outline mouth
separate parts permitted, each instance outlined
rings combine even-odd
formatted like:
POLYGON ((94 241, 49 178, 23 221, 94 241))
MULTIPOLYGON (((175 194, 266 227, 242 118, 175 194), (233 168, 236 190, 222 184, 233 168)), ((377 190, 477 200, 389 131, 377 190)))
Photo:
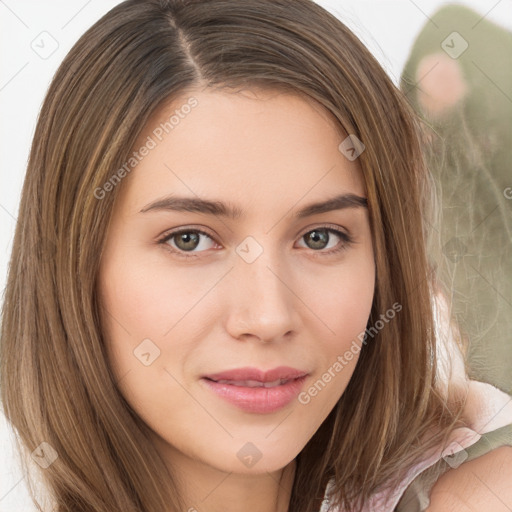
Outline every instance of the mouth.
POLYGON ((254 380, 236 381, 221 379, 220 380, 208 379, 213 382, 217 382, 217 383, 243 387, 248 387, 252 388, 259 387, 271 388, 285 384, 291 380, 289 379, 278 379, 274 381, 270 382, 262 382, 254 380))
POLYGON ((264 414, 275 412, 285 407, 299 394, 304 382, 308 376, 308 372, 289 367, 279 367, 265 372, 255 368, 242 368, 205 376, 201 380, 207 387, 211 391, 229 403, 246 412, 264 414))

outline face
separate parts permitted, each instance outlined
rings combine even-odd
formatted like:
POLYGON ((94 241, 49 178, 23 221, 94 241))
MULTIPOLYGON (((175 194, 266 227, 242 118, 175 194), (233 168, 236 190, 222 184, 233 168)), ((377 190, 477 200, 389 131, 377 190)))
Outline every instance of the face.
POLYGON ((140 418, 151 428, 154 442, 173 466, 189 461, 230 473, 259 473, 275 471, 292 462, 324 420, 343 393, 354 370, 373 300, 375 272, 368 213, 363 201, 365 190, 357 160, 349 161, 337 147, 348 136, 339 131, 330 115, 317 103, 294 94, 253 90, 234 93, 207 90, 189 92, 152 115, 136 145, 138 164, 122 180, 100 265, 99 284, 103 331, 120 392, 140 418), (309 207, 341 196, 340 200, 322 209, 309 207))

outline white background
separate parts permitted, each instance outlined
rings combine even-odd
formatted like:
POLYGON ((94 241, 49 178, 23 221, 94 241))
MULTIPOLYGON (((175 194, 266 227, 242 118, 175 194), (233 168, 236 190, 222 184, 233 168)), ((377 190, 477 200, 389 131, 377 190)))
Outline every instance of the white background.
MULTIPOLYGON (((1 155, 0 186, 0 291, 4 289, 9 258, 29 148, 34 131, 36 118, 49 83, 59 64, 80 35, 105 13, 120 2, 116 0, 55 0, 48 1, 28 0, 0 0, 0 37, 2 50, 0 70, 0 110, 2 114, 0 124, 1 155), (58 49, 45 60, 34 52, 31 46, 42 31, 47 31, 57 41, 58 49)), ((381 63, 396 84, 415 38, 429 18, 444 2, 437 0, 317 0, 317 2, 337 16, 359 36, 381 63)), ((15 460, 11 432, 0 412, 0 512, 29 512, 35 510, 28 496, 23 475, 15 460)), ((512 0, 465 0, 462 4, 473 8, 488 19, 512 30, 512 0)))

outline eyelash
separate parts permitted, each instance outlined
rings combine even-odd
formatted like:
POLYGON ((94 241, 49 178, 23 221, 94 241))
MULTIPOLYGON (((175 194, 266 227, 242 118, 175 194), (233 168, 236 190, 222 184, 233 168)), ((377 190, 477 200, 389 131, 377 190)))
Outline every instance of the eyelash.
MULTIPOLYGON (((311 250, 315 253, 320 253, 319 256, 330 256, 347 249, 354 241, 351 236, 344 232, 334 228, 329 225, 322 226, 319 226, 309 230, 302 234, 300 238, 302 238, 309 233, 316 230, 320 230, 324 229, 338 236, 342 240, 337 247, 328 251, 318 250, 311 250)), ((201 229, 193 228, 189 228, 185 229, 181 229, 164 234, 157 242, 165 246, 166 250, 180 257, 187 258, 196 258, 200 255, 192 253, 188 254, 184 251, 171 247, 167 242, 175 236, 184 233, 190 233, 190 232, 202 234, 215 241, 211 235, 201 229)))

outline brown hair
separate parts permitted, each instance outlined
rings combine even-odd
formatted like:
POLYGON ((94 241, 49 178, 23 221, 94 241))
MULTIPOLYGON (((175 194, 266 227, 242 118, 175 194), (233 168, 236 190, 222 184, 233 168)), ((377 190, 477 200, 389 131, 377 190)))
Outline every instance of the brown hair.
POLYGON ((128 0, 113 8, 81 37, 61 64, 51 84, 38 119, 23 189, 6 287, 1 336, 1 390, 5 413, 28 452, 46 441, 59 456, 42 474, 60 512, 177 511, 183 507, 172 479, 148 436, 148 428, 119 394, 109 366, 99 319, 101 306, 96 295, 96 279, 102 248, 120 184, 98 201, 94 194, 125 161, 147 120, 156 109, 194 86, 283 89, 311 97, 332 113, 345 133, 356 135, 367 147, 358 159, 366 186, 376 265, 376 286, 369 326, 396 302, 403 310, 362 349, 359 362, 343 396, 298 457, 289 510, 304 512, 318 509, 328 479, 334 478, 335 498, 349 510, 387 482, 398 479, 430 447, 444 441, 460 413, 460 403, 449 400, 436 389, 436 343, 432 308, 433 278, 425 250, 427 230, 423 216, 430 203, 429 175, 422 155, 418 123, 407 102, 363 44, 339 20, 310 0, 128 0))

